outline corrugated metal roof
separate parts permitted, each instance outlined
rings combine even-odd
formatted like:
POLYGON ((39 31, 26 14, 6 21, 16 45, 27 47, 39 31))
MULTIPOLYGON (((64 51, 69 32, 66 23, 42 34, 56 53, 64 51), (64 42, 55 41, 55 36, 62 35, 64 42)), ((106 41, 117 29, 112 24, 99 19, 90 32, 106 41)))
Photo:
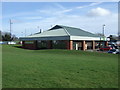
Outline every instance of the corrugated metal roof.
POLYGON ((66 32, 68 32, 70 36, 81 36, 94 37, 99 37, 99 36, 89 32, 83 30, 78 28, 71 27, 60 25, 56 25, 56 26, 50 29, 51 30, 57 30, 59 28, 63 28, 63 29, 68 31, 66 32))
POLYGON ((57 25, 52 28, 48 30, 41 33, 35 34, 30 36, 24 37, 19 38, 22 40, 33 39, 34 37, 35 41, 37 39, 38 41, 38 37, 40 39, 41 37, 41 39, 45 38, 45 40, 51 37, 52 40, 53 38, 53 40, 57 38, 59 40, 63 40, 67 38, 61 38, 61 39, 59 38, 64 36, 65 37, 69 37, 69 38, 73 36, 82 37, 93 37, 98 38, 100 37, 96 35, 86 31, 82 30, 78 28, 70 27, 61 25, 57 25))
POLYGON ((38 34, 35 34, 27 37, 45 37, 58 36, 68 36, 68 33, 66 32, 65 31, 63 28, 58 28, 60 29, 50 30, 46 31, 38 34))

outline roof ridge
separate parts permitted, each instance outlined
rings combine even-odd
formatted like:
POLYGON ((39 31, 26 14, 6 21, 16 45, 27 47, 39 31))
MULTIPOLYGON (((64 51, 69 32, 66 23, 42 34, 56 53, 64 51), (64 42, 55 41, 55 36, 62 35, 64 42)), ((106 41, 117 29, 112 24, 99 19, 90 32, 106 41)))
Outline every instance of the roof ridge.
POLYGON ((62 27, 67 34, 69 37, 70 35, 70 34, 66 29, 65 27, 62 27))
POLYGON ((71 28, 80 29, 80 28, 72 26, 67 26, 63 25, 59 25, 57 26, 66 27, 71 28))

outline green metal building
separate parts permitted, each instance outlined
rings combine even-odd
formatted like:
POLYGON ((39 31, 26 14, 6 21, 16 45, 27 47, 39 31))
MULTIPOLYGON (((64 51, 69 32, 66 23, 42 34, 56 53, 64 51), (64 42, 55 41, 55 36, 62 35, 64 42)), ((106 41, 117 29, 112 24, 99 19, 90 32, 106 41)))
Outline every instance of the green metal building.
POLYGON ((22 44, 23 48, 32 49, 65 49, 74 50, 72 49, 79 50, 94 49, 98 48, 98 44, 99 46, 102 42, 102 45, 107 45, 107 41, 106 38, 102 38, 97 35, 94 34, 80 29, 78 28, 70 27, 61 25, 57 25, 52 28, 48 30, 41 33, 39 33, 25 37, 21 37, 20 39, 23 43, 22 44))

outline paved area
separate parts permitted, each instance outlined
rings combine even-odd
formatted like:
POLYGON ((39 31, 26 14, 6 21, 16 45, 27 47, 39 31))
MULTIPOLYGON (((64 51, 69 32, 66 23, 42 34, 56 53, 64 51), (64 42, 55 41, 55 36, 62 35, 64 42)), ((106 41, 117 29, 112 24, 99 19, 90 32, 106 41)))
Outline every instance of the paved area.
POLYGON ((87 50, 85 51, 96 52, 107 53, 107 51, 100 51, 97 49, 93 50, 87 50))

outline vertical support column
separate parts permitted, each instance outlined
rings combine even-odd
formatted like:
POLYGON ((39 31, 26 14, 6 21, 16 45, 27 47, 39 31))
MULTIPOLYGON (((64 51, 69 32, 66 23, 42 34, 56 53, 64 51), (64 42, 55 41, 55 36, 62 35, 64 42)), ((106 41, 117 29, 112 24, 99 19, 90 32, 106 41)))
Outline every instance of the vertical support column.
POLYGON ((37 42, 37 41, 38 40, 34 41, 34 49, 38 49, 37 42))
POLYGON ((25 41, 22 41, 22 47, 25 48, 25 41))
POLYGON ((75 49, 78 50, 78 43, 75 44, 75 49))
POLYGON ((71 44, 69 46, 71 51, 72 49, 73 51, 73 41, 71 39, 69 44, 71 44))
POLYGON ((70 42, 67 40, 65 41, 66 45, 66 49, 68 49, 69 51, 70 47, 70 42))
POLYGON ((92 44, 93 50, 95 50, 95 41, 93 39, 92 44))
POLYGON ((52 41, 49 40, 47 44, 48 44, 48 49, 51 49, 52 47, 52 41))
POLYGON ((50 40, 50 49, 52 49, 52 40, 50 40))
POLYGON ((83 51, 85 51, 85 39, 82 43, 83 51))

